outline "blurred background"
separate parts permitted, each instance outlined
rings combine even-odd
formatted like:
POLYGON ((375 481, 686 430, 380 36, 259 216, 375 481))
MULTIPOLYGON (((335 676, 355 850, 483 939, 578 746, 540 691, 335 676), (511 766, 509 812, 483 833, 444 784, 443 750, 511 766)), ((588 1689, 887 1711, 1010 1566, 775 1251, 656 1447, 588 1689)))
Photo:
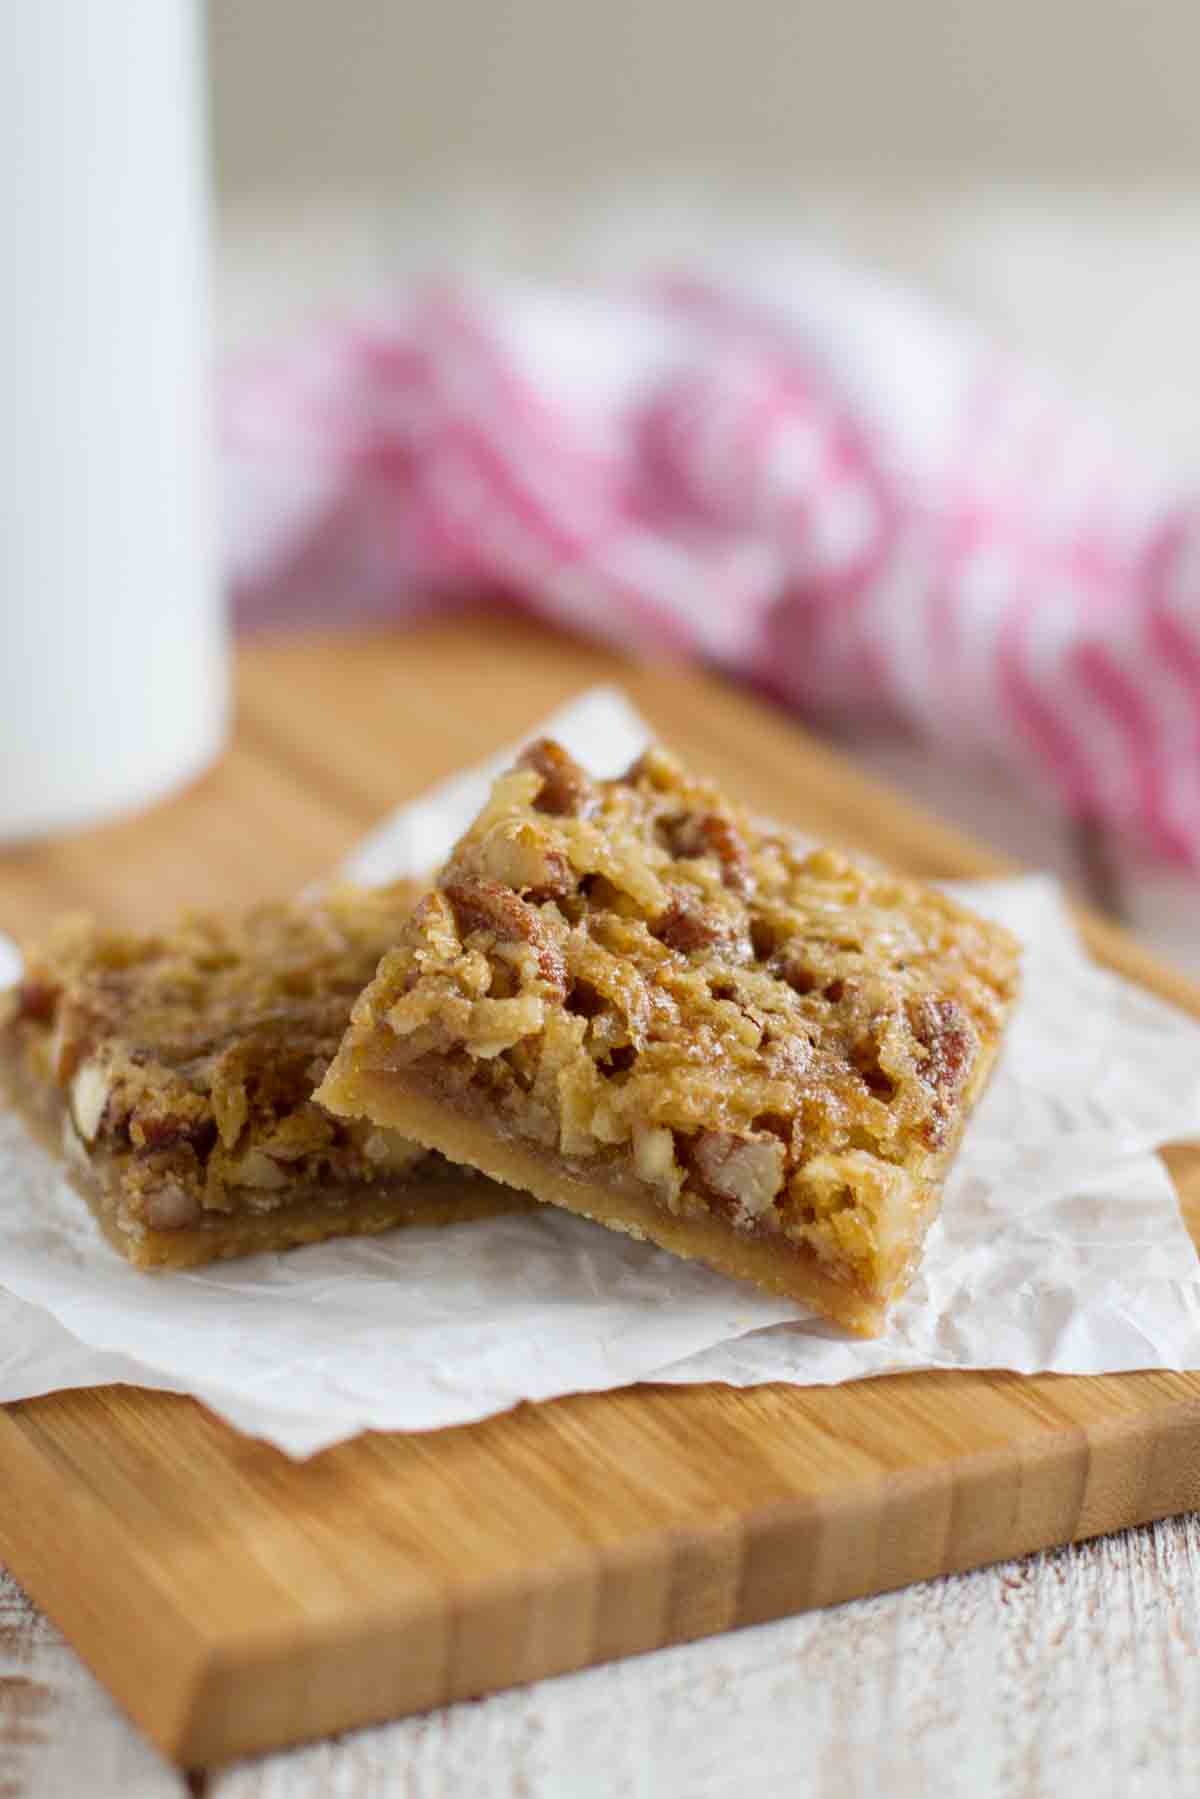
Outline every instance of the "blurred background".
MULTIPOLYGON (((892 276, 978 321, 998 342, 1051 373, 1185 487, 1200 475, 1200 406, 1196 402, 1196 323, 1200 316, 1200 123, 1194 91, 1200 60, 1200 8, 1191 0, 1011 0, 1003 6, 922 0, 891 7, 855 0, 833 7, 779 0, 700 8, 689 0, 610 0, 602 7, 536 0, 414 6, 379 0, 296 6, 292 0, 209 0, 208 23, 218 236, 217 330, 224 351, 264 342, 286 325, 376 291, 391 278, 429 269, 558 277, 685 263, 739 234, 814 242, 892 276)), ((1026 858, 1076 877, 1179 961, 1200 967, 1192 877, 1075 839, 1002 778, 963 780, 947 758, 893 739, 856 744, 857 754, 952 817, 1026 858)))
POLYGON ((0 367, 11 530, 0 537, 0 844, 130 815, 211 768, 228 733, 227 598, 238 631, 289 635, 491 605, 490 642, 516 609, 639 654, 680 653, 755 687, 938 812, 1024 862, 1058 871, 1180 963, 1200 969, 1200 425, 1194 372, 1200 303, 1200 7, 1191 0, 1009 0, 1009 4, 777 0, 704 8, 684 0, 406 5, 397 0, 44 0, 0 11, 0 171, 13 238, 0 367), (216 337, 217 468, 212 457, 210 335, 216 337), (206 220, 211 188, 214 318, 209 319, 206 220))
POLYGON ((1015 348, 1051 366, 1141 443, 1200 469, 1200 415, 1193 372, 1200 303, 1200 8, 1191 0, 1010 0, 1003 5, 921 0, 883 7, 870 0, 741 0, 736 6, 696 6, 692 0, 610 0, 602 6, 531 0, 413 6, 390 0, 295 5, 294 0, 209 0, 209 39, 220 246, 219 327, 225 344, 250 341, 282 320, 400 270, 445 266, 555 273, 658 262, 723 239, 732 227, 816 238, 899 275, 980 318, 1015 348))

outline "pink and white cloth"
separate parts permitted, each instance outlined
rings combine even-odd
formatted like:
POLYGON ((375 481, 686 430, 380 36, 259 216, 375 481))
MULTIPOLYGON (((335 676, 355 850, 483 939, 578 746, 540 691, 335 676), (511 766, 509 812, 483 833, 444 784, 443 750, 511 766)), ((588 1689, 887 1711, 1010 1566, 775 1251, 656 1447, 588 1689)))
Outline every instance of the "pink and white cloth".
POLYGON ((1183 493, 974 330, 881 283, 819 257, 788 255, 738 269, 737 276, 675 275, 618 292, 499 286, 412 287, 369 315, 327 323, 299 341, 238 361, 222 395, 228 553, 239 621, 246 626, 410 618, 481 601, 520 608, 635 651, 704 657, 813 716, 910 726, 956 757, 986 756, 1023 771, 1077 816, 1133 833, 1163 856, 1200 868, 1200 496, 1183 493))

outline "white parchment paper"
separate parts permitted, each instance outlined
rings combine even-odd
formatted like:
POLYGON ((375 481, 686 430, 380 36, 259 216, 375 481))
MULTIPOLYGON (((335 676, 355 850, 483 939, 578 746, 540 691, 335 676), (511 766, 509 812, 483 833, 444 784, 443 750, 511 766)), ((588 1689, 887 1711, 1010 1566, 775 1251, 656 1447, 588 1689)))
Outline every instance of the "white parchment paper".
MULTIPOLYGON (((471 1421, 520 1402, 637 1381, 824 1384, 923 1366, 1086 1372, 1200 1367, 1200 1266, 1155 1146, 1200 1135, 1200 1025, 1086 961, 1053 881, 1033 878, 958 887, 972 905, 1014 928, 1026 944, 1025 989, 1000 1067, 969 1130, 916 1281, 880 1340, 856 1342, 777 1299, 553 1210, 441 1231, 401 1231, 166 1275, 135 1274, 101 1240, 83 1206, 13 1118, 0 1116, 0 1401, 118 1380, 193 1394, 235 1425, 300 1457, 367 1428, 424 1429, 471 1421)), ((429 868, 475 812, 507 751, 386 822, 351 858, 344 871, 367 880, 429 868)), ((644 746, 647 730, 618 693, 596 689, 544 723, 598 773, 617 772, 644 746)))

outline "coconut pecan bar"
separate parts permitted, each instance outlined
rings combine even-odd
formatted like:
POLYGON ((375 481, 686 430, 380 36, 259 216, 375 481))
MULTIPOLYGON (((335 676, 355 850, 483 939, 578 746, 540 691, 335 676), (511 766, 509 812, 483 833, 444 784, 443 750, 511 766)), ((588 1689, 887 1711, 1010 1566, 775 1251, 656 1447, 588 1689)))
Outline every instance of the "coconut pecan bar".
POLYGON ((23 982, 0 1000, 0 1080, 27 1123, 64 1158, 65 1170, 118 1250, 137 1267, 177 1266, 409 1223, 446 1224, 532 1204, 386 1129, 334 1119, 310 1098, 347 1024, 352 1002, 402 928, 417 889, 402 883, 375 891, 343 889, 312 905, 268 905, 241 916, 192 916, 164 936, 132 936, 99 929, 86 920, 66 921, 27 956, 23 982))
POLYGON ((596 783, 553 742, 539 741, 503 776, 355 1008, 351 1026, 317 1096, 333 1114, 386 1126, 550 1202, 805 1302, 855 1332, 873 1334, 910 1278, 961 1131, 993 1065, 1017 984, 1018 947, 1009 934, 938 893, 823 849, 807 853, 780 830, 756 824, 659 749, 646 754, 621 780, 596 783))

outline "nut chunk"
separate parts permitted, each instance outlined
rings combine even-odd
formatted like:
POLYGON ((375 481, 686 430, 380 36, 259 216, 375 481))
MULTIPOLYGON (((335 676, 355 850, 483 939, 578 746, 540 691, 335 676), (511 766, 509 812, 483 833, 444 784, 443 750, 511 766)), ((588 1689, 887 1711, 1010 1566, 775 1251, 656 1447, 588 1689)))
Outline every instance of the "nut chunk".
POLYGON ((363 997, 318 1096, 331 1113, 392 1129, 550 1202, 805 1302, 854 1331, 871 1335, 909 1281, 962 1128, 994 1062, 1018 980, 1016 941, 944 896, 824 850, 802 852, 784 832, 754 823, 661 751, 650 751, 620 781, 594 782, 557 745, 540 742, 501 780, 363 997))
POLYGON ((191 917, 167 934, 134 938, 69 920, 29 956, 24 982, 0 1000, 0 1082, 29 1123, 64 1160, 66 1173, 92 1207, 112 1243, 137 1267, 178 1266, 406 1223, 447 1223, 532 1204, 386 1129, 331 1118, 311 1098, 347 1024, 353 1001, 401 930, 418 890, 408 882, 372 892, 341 888, 316 905, 265 906, 241 917, 191 917))

